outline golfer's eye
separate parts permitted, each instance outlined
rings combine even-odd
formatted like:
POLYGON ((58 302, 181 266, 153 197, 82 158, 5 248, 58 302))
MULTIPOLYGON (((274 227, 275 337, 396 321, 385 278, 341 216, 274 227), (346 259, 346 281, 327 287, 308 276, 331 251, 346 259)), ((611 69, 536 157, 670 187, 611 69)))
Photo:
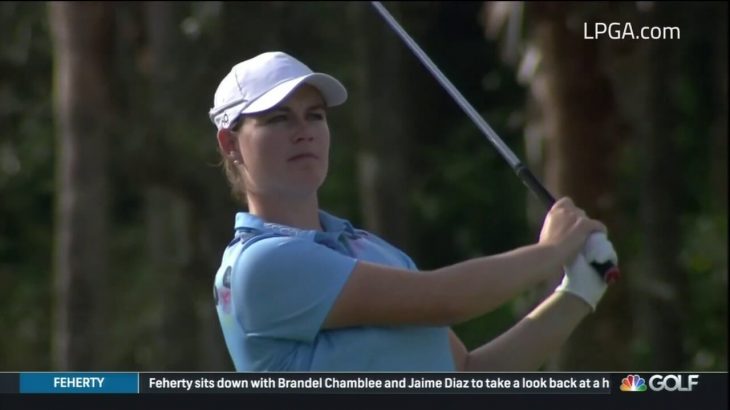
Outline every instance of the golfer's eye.
POLYGON ((287 120, 287 116, 283 114, 279 114, 271 117, 266 120, 267 125, 268 124, 272 124, 279 123, 287 120))
POLYGON ((318 121, 324 120, 325 116, 323 113, 310 113, 309 115, 310 119, 318 121))

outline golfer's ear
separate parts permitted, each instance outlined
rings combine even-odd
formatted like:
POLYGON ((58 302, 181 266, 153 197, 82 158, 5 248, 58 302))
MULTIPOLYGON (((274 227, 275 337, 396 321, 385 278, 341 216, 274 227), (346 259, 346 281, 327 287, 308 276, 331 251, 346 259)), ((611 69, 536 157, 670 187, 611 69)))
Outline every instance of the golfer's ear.
POLYGON ((218 143, 220 148, 224 153, 228 153, 232 151, 237 151, 237 140, 235 132, 229 129, 223 129, 218 130, 217 137, 218 143))

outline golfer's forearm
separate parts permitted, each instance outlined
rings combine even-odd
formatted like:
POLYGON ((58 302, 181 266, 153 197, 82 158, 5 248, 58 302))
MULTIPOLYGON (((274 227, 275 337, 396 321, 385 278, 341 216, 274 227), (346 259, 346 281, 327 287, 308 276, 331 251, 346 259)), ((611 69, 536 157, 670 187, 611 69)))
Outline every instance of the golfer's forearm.
POLYGON ((435 302, 451 311, 452 323, 464 321, 491 311, 525 290, 549 277, 560 273, 563 262, 559 253, 553 246, 537 244, 518 248, 512 251, 492 256, 477 258, 428 272, 432 280, 431 286, 439 290, 440 300, 435 302))
POLYGON ((470 352, 467 357, 465 371, 531 371, 538 370, 548 357, 556 352, 564 343, 583 318, 590 313, 590 307, 583 301, 569 293, 557 292, 551 295, 528 315, 509 330, 490 342, 470 352))
POLYGON ((474 259, 436 270, 417 272, 362 261, 358 261, 342 289, 323 324, 323 328, 334 328, 354 326, 421 325, 453 325, 489 312, 525 290, 551 276, 560 274, 565 257, 560 253, 562 249, 552 245, 537 244, 520 248, 501 254, 474 259))

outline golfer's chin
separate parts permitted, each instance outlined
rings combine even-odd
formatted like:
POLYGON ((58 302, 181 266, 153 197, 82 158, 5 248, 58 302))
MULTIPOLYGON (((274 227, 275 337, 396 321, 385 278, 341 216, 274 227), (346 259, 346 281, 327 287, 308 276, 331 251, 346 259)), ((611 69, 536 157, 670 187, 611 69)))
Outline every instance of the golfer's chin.
POLYGON ((299 197, 308 197, 312 195, 315 195, 324 182, 326 175, 324 172, 317 172, 313 170, 310 172, 303 172, 292 175, 289 181, 287 189, 292 195, 299 197))

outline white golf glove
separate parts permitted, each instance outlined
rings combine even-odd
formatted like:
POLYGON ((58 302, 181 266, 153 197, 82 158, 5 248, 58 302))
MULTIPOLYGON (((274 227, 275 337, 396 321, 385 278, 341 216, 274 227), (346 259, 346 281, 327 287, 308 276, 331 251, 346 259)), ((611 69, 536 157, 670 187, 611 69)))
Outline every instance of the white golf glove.
POLYGON ((602 277, 589 263, 594 261, 600 263, 611 262, 617 267, 618 261, 617 255, 611 243, 607 238, 606 233, 593 233, 588 239, 584 248, 583 252, 578 254, 577 258, 568 266, 564 267, 565 274, 561 283, 555 291, 569 292, 579 297, 588 303, 594 312, 596 307, 606 290, 607 284, 602 277))

